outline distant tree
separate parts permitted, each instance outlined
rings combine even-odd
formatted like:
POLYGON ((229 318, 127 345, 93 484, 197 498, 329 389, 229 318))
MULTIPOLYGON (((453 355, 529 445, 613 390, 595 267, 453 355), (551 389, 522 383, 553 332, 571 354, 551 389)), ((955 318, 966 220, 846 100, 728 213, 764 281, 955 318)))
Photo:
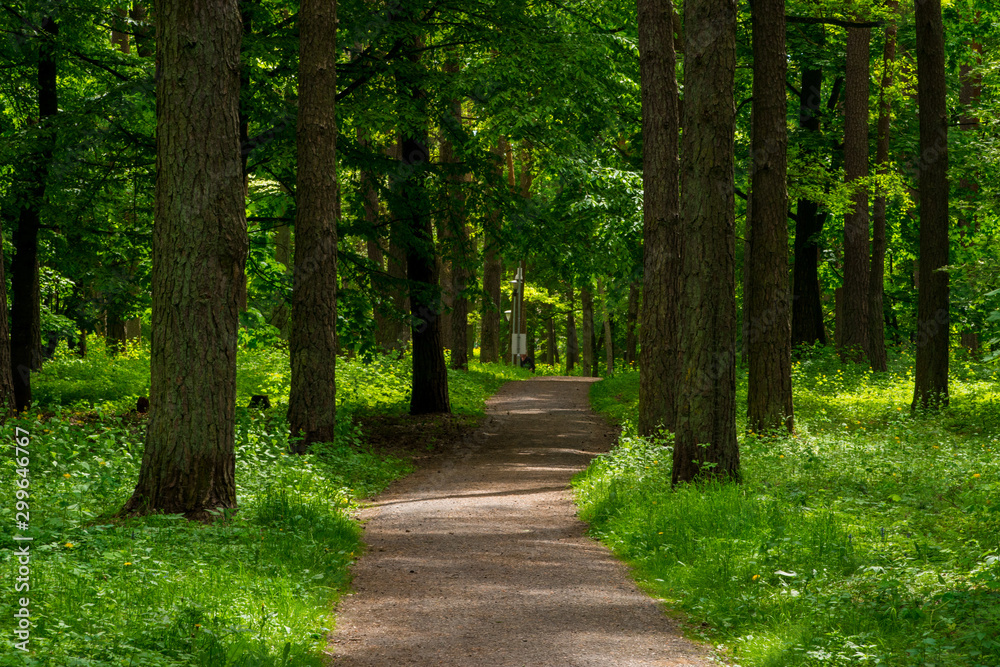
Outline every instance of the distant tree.
MULTIPOLYGON (((885 273, 887 200, 885 192, 881 187, 874 197, 872 224, 872 237, 868 313, 869 357, 873 371, 887 372, 887 357, 885 343, 884 308, 883 304, 885 273)), ((879 112, 877 130, 875 163, 878 175, 887 176, 890 168, 889 157, 892 105, 888 94, 893 82, 893 64, 895 57, 897 29, 895 22, 886 25, 883 52, 882 74, 879 93, 879 112)), ((888 5, 895 10, 899 8, 895 0, 889 0, 888 5)))
POLYGON ((793 430, 791 367, 790 298, 788 284, 786 155, 787 151, 787 105, 785 89, 786 71, 784 0, 755 0, 752 7, 753 64, 753 102, 751 140, 751 190, 752 204, 748 266, 744 303, 749 324, 745 341, 748 360, 748 428, 755 431, 779 429, 793 430))
POLYGON ((181 513, 193 519, 208 519, 211 509, 236 507, 234 432, 236 355, 239 306, 248 247, 238 121, 241 17, 236 0, 203 3, 192 0, 157 0, 155 13, 158 71, 156 95, 157 123, 156 196, 153 248, 153 295, 150 408, 145 450, 135 491, 122 510, 126 514, 154 512, 181 513))
POLYGON ((913 409, 942 406, 948 403, 949 335, 950 322, 948 273, 942 270, 949 262, 948 111, 946 102, 947 88, 945 68, 944 31, 940 0, 915 0, 915 10, 920 142, 918 170, 920 218, 919 266, 916 363, 913 409))
MULTIPOLYGON (((494 206, 486 215, 483 223, 484 239, 483 297, 481 304, 481 335, 480 358, 481 363, 496 362, 500 360, 501 291, 502 265, 501 244, 502 218, 498 209, 494 206)), ((497 193, 501 192, 503 175, 503 162, 507 147, 506 139, 501 138, 495 147, 490 148, 494 165, 490 187, 497 193)))
MULTIPOLYGON (((56 142, 55 118, 58 113, 57 62, 59 26, 54 16, 46 16, 41 19, 36 39, 37 46, 38 122, 32 129, 30 152, 25 162, 18 167, 23 171, 19 179, 25 184, 17 196, 17 225, 12 239, 15 250, 11 265, 11 312, 10 355, 16 410, 20 412, 28 408, 32 403, 31 372, 41 368, 41 325, 38 246, 43 204, 46 197, 48 175, 56 142)), ((24 29, 34 29, 32 25, 24 25, 24 29)))
POLYGON ((290 341, 291 380, 288 414, 291 435, 303 438, 296 446, 301 453, 312 442, 330 442, 334 441, 336 420, 337 222, 339 214, 336 154, 337 125, 336 112, 336 46, 337 0, 302 0, 298 14, 300 53, 298 90, 296 212, 291 336, 290 341))
POLYGON ((736 4, 734 0, 689 0, 685 5, 684 113, 681 152, 682 219, 685 232, 681 281, 680 314, 681 383, 678 401, 672 480, 674 484, 704 477, 736 480, 739 476, 739 457, 735 419, 735 344, 736 322, 735 283, 734 161, 735 107, 733 96, 736 59, 736 4))
POLYGON ((844 226, 844 256, 843 319, 837 324, 843 328, 839 343, 842 357, 862 361, 868 357, 869 340, 868 331, 869 282, 870 276, 868 191, 864 182, 868 175, 869 59, 871 29, 867 27, 854 27, 847 30, 847 59, 845 73, 845 109, 844 160, 847 183, 854 185, 853 210, 846 214, 844 226))

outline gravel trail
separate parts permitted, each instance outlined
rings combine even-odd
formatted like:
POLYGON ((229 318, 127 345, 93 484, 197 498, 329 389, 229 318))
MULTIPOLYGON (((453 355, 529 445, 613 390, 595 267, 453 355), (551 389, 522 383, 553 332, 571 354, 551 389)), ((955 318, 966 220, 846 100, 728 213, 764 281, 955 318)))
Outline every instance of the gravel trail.
POLYGON ((577 519, 569 488, 570 478, 596 454, 606 451, 614 444, 615 432, 589 410, 587 395, 591 380, 586 378, 539 378, 505 385, 488 403, 486 421, 474 434, 376 498, 362 514, 368 551, 354 566, 353 593, 342 600, 330 648, 336 667, 413 665, 488 666, 657 665, 675 667, 702 667, 711 664, 704 648, 686 640, 656 602, 638 590, 624 567, 606 548, 585 536, 585 525, 577 519))

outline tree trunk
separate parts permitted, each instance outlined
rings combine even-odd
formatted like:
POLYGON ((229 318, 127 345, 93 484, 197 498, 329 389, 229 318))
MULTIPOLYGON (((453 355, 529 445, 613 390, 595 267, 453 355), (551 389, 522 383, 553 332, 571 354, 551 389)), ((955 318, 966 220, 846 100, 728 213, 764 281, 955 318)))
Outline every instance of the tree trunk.
POLYGON ((35 129, 32 154, 24 167, 27 192, 17 198, 19 203, 18 224, 12 238, 15 251, 11 266, 11 310, 10 355, 16 410, 20 413, 30 406, 32 401, 30 373, 41 368, 38 248, 38 235, 41 222, 41 211, 46 193, 46 183, 56 139, 53 118, 58 112, 56 46, 58 26, 54 19, 47 17, 40 22, 46 36, 39 36, 37 76, 39 121, 35 129))
POLYGON ((681 263, 681 249, 678 147, 679 119, 674 42, 673 6, 670 0, 638 0, 638 18, 643 127, 643 299, 639 332, 640 391, 637 428, 640 435, 651 435, 662 427, 675 429, 677 392, 680 385, 679 328, 678 310, 681 263))
POLYGON ((426 94, 422 87, 423 74, 418 61, 422 40, 415 38, 407 69, 398 70, 396 76, 402 97, 408 98, 412 106, 408 111, 411 117, 400 124, 402 128, 400 177, 393 183, 396 220, 404 221, 406 228, 406 256, 411 318, 412 370, 410 414, 450 413, 447 367, 444 357, 441 330, 441 293, 437 271, 437 257, 426 182, 430 160, 428 139, 426 94))
POLYGON ((784 0, 755 0, 752 11, 753 55, 753 114, 751 136, 751 193, 753 204, 748 278, 744 297, 748 326, 744 343, 748 358, 748 429, 758 432, 793 428, 790 313, 788 287, 786 158, 787 148, 787 106, 785 88, 786 70, 784 0))
POLYGON ((582 313, 582 329, 581 333, 582 343, 582 349, 581 353, 582 361, 582 376, 589 377, 596 375, 595 361, 594 334, 593 298, 589 288, 585 287, 581 289, 582 313))
MULTIPOLYGON (((871 263, 870 269, 868 315, 869 357, 873 371, 887 372, 887 359, 885 343, 884 308, 883 304, 886 248, 886 196, 880 190, 875 197, 873 211, 871 263)), ((893 21, 886 26, 883 59, 883 68, 880 90, 875 163, 878 173, 884 176, 889 174, 889 160, 890 130, 892 107, 886 93, 893 84, 892 68, 895 57, 897 27, 893 21)), ((898 8, 898 3, 890 0, 890 6, 894 9, 898 8)))
POLYGON ((339 213, 336 150, 337 128, 335 108, 336 92, 335 76, 337 7, 336 0, 302 0, 298 17, 300 54, 298 81, 299 96, 297 130, 296 232, 290 349, 291 375, 288 415, 291 436, 301 438, 295 450, 303 454, 312 442, 333 442, 335 438, 336 409, 337 237, 337 220, 339 213))
POLYGON ((845 110, 844 161, 847 183, 855 186, 852 198, 854 210, 845 216, 844 239, 843 329, 840 352, 843 359, 851 359, 859 363, 869 356, 868 314, 870 269, 869 248, 869 216, 867 187, 861 183, 868 175, 869 60, 870 28, 852 28, 847 31, 847 62, 845 76, 845 110))
POLYGON ((579 348, 577 332, 577 328, 575 320, 575 302, 574 289, 570 287, 568 298, 569 300, 569 311, 567 315, 567 347, 566 351, 567 369, 566 368, 567 375, 571 374, 578 362, 579 352, 579 348))
POLYGON ((601 303, 601 312, 603 325, 606 369, 606 376, 609 377, 614 374, 614 357, 613 342, 610 318, 610 312, 604 287, 603 282, 598 279, 598 291, 601 303))
POLYGON ((637 361, 638 350, 637 327, 640 308, 640 285, 636 282, 631 282, 629 288, 629 292, 626 319, 626 338, 624 354, 624 363, 627 368, 634 368, 637 361))
MULTIPOLYGON (((481 311, 481 335, 480 358, 481 364, 500 361, 501 287, 502 271, 501 248, 501 231, 502 219, 498 208, 495 204, 486 215, 484 221, 484 254, 485 258, 483 278, 483 297, 481 311)), ((492 185, 499 192, 503 175, 503 157, 506 150, 506 142, 502 138, 498 145, 492 152, 496 162, 494 171, 495 181, 492 185)))
POLYGON ((949 264, 949 188, 947 174, 948 164, 946 87, 944 39, 940 0, 915 0, 917 52, 920 147, 919 180, 920 229, 916 370, 913 408, 942 406, 948 403, 949 335, 950 318, 948 273, 939 269, 949 264))
POLYGON ((238 117, 241 17, 236 0, 207 4, 184 0, 157 0, 155 14, 157 18, 157 173, 152 278, 153 292, 150 409, 145 450, 136 489, 122 511, 126 514, 160 511, 205 520, 210 510, 236 507, 234 435, 235 381, 239 303, 248 246, 244 209, 238 117))
MULTIPOLYGON (((447 322, 450 327, 447 337, 451 352, 451 368, 458 370, 468 370, 467 335, 469 301, 466 291, 469 278, 468 239, 465 189, 463 185, 467 180, 466 175, 455 172, 448 175, 448 185, 446 197, 445 237, 450 241, 451 268, 449 289, 452 299, 452 310, 447 322)), ((455 152, 453 140, 449 138, 441 143, 441 162, 447 165, 457 165, 462 162, 455 152)), ((456 99, 451 102, 451 113, 455 132, 460 134, 462 130, 462 103, 456 99)), ((444 65, 444 71, 457 74, 459 69, 457 64, 450 62, 444 65)))
MULTIPOLYGON (((820 215, 817 202, 801 199, 797 203, 797 215, 794 245, 794 254, 791 339, 793 347, 801 345, 827 344, 822 311, 821 293, 818 276, 819 248, 816 239, 822 230, 826 213, 820 215)), ((822 70, 803 67, 801 77, 801 89, 799 126, 811 133, 819 133, 820 125, 819 114, 822 92, 822 70)))
POLYGON ((684 8, 686 28, 684 130, 681 150, 682 208, 685 242, 682 261, 680 309, 681 321, 682 383, 679 391, 672 480, 674 484, 704 477, 739 479, 739 457, 735 419, 735 349, 736 319, 735 286, 734 157, 735 111, 734 101, 736 8, 734 0, 688 0, 684 8))
POLYGON ((553 306, 548 306, 548 316, 546 320, 546 361, 550 366, 554 366, 558 364, 558 355, 556 343, 556 338, 553 306))

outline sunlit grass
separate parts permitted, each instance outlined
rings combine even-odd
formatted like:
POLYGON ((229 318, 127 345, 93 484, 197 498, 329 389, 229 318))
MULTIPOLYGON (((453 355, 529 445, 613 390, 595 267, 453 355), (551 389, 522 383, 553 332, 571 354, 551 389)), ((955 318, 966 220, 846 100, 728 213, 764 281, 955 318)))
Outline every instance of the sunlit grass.
MULTIPOLYGON (((596 383, 591 396, 596 408, 626 423, 626 435, 618 449, 596 462, 575 481, 582 513, 598 536, 636 566, 636 576, 657 596, 692 615, 696 633, 719 645, 740 666, 845 665, 894 665, 983 666, 1000 664, 1000 426, 997 368, 955 360, 950 406, 939 413, 911 414, 912 359, 897 357, 887 375, 840 364, 833 355, 821 353, 793 367, 797 427, 795 436, 743 435, 740 442, 744 481, 741 485, 705 485, 669 490, 672 447, 632 436, 627 420, 634 419, 638 384, 634 374, 596 383)), ((745 376, 741 408, 745 411, 745 376)))

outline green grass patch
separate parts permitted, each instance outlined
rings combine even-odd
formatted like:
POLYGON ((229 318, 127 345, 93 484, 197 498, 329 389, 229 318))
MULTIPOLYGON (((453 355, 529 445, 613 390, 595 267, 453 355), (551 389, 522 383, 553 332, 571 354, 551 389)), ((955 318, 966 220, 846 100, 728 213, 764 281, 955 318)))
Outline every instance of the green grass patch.
MULTIPOLYGON (((252 394, 268 393, 275 407, 265 413, 237 407, 236 451, 239 512, 224 514, 208 526, 165 515, 123 520, 112 518, 133 490, 143 452, 143 418, 121 416, 148 388, 149 352, 141 347, 114 358, 95 346, 84 360, 64 351, 36 376, 34 385, 42 406, 6 423, 1 431, 9 444, 18 426, 30 433, 29 489, 31 550, 30 592, 15 593, 10 585, 0 600, 1 665, 149 666, 317 666, 325 664, 322 651, 334 622, 332 608, 349 583, 349 565, 362 553, 361 532, 352 515, 359 502, 413 469, 409 461, 370 449, 353 416, 404 413, 409 403, 409 358, 338 359, 338 441, 316 447, 306 456, 289 455, 287 422, 288 353, 276 348, 241 349, 238 358, 238 405, 245 406, 252 394), (20 596, 29 596, 32 624, 29 654, 14 649, 13 616, 20 596)), ((522 369, 474 363, 470 373, 449 373, 453 410, 470 418, 483 414, 485 399, 507 380, 531 375, 522 369)), ((0 579, 12 583, 17 575, 14 496, 19 468, 11 446, 0 460, 0 486, 11 500, 0 505, 0 579)))
MULTIPOLYGON (((997 369, 957 359, 953 367, 951 406, 937 414, 910 414, 912 358, 897 357, 886 375, 842 365, 831 354, 821 352, 793 366, 797 433, 790 437, 742 436, 740 441, 744 480, 743 484, 704 484, 670 489, 672 449, 669 436, 658 441, 636 437, 631 426, 637 405, 638 374, 622 374, 593 385, 592 404, 626 428, 617 449, 599 458, 574 480, 579 504, 594 533, 634 566, 637 579, 654 595, 690 615, 695 633, 723 648, 734 664, 750 667, 861 665, 985 667, 1000 665, 1000 423, 997 369)), ((741 415, 745 408, 745 380, 743 376, 741 415)))

